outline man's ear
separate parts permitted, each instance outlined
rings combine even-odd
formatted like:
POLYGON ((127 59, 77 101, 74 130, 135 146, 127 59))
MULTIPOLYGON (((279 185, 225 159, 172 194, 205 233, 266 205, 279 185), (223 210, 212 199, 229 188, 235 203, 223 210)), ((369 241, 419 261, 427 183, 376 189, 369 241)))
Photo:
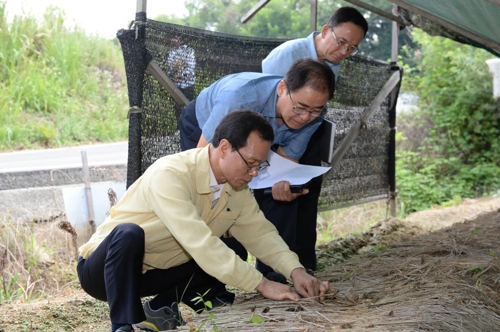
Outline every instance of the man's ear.
POLYGON ((222 139, 219 144, 218 148, 220 152, 222 158, 223 158, 227 155, 226 154, 230 152, 232 148, 232 146, 228 140, 226 139, 222 139))
POLYGON ((282 96, 282 95, 287 93, 287 86, 284 80, 281 80, 278 85, 278 87, 277 92, 278 96, 282 96))
POLYGON ((321 30, 321 34, 323 39, 325 38, 329 31, 327 30, 330 30, 330 26, 328 25, 323 25, 323 26, 321 30))

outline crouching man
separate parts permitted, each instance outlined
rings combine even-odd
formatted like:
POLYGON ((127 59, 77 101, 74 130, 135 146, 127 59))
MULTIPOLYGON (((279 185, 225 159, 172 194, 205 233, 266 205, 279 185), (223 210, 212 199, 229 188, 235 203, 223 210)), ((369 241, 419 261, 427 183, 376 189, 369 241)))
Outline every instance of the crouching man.
POLYGON ((321 282, 308 274, 299 262, 296 254, 289 250, 273 225, 264 217, 247 185, 258 172, 269 165, 266 159, 274 135, 272 127, 262 115, 249 110, 228 113, 217 127, 212 143, 203 148, 189 150, 159 159, 131 186, 88 242, 79 248, 78 275, 82 288, 94 298, 108 302, 113 331, 133 331, 133 324, 140 328, 155 331, 171 330, 183 323, 176 304, 182 300, 194 308, 190 300, 198 294, 204 294, 203 301, 211 300, 215 305, 232 302, 235 296, 225 290, 226 284, 248 291, 258 290, 264 297, 274 300, 298 300, 302 297, 312 297, 324 295, 329 287, 328 282, 321 282), (247 250, 264 262, 289 278, 295 287, 295 292, 287 285, 270 281, 245 261, 247 250), (152 299, 142 304, 141 297, 155 295, 152 299), (223 237, 229 231, 232 237, 223 237))

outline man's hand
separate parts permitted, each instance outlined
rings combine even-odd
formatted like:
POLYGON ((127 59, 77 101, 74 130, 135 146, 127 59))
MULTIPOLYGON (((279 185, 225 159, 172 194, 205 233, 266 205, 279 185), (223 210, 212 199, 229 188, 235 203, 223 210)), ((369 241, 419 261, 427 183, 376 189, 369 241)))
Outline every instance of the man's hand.
POLYGON ((265 297, 272 300, 278 300, 276 301, 287 300, 298 301, 301 297, 296 293, 294 292, 290 286, 269 280, 267 278, 263 277, 261 281, 256 288, 257 292, 258 291, 265 297))
POLYGON ((290 183, 287 181, 282 181, 275 183, 272 188, 272 191, 273 199, 279 201, 283 201, 290 202, 294 200, 299 196, 304 195, 309 193, 309 189, 303 189, 301 193, 292 193, 290 190, 290 183))
POLYGON ((301 296, 306 297, 318 297, 318 299, 328 292, 330 289, 330 284, 326 281, 322 282, 312 276, 308 274, 304 268, 297 268, 292 271, 291 275, 294 285, 295 289, 301 296))

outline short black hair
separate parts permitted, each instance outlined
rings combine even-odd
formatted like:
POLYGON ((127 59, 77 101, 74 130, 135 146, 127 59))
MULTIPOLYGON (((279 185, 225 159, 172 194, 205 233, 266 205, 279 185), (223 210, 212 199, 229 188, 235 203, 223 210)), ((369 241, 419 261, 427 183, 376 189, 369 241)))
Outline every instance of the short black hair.
POLYGON ((218 147, 222 139, 228 140, 231 144, 233 150, 242 148, 246 146, 249 135, 253 132, 256 132, 261 139, 271 142, 274 140, 274 134, 272 126, 270 124, 261 114, 248 109, 230 111, 221 121, 216 128, 212 142, 213 147, 218 147))
POLYGON ((358 26, 363 29, 365 37, 368 30, 368 23, 364 17, 356 8, 350 7, 341 7, 333 13, 328 22, 327 25, 334 28, 344 23, 348 23, 349 22, 354 24, 358 26))
POLYGON ((333 98, 335 86, 335 76, 332 70, 325 62, 312 59, 313 58, 303 58, 295 61, 285 74, 284 80, 290 92, 293 92, 304 87, 309 87, 315 91, 328 92, 329 99, 333 98))

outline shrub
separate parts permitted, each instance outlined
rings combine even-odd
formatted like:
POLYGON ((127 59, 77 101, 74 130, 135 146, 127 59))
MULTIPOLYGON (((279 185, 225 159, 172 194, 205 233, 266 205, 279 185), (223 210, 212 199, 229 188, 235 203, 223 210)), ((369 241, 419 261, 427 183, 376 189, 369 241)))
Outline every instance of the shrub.
POLYGON ((398 134, 397 173, 397 181, 404 214, 427 208, 434 204, 438 204, 458 198, 474 197, 495 192, 500 186, 500 103, 492 98, 492 78, 487 69, 485 60, 491 57, 486 51, 457 43, 449 39, 440 37, 432 37, 414 29, 414 38, 421 46, 421 55, 416 56, 416 66, 407 77, 407 85, 419 96, 418 109, 414 114, 402 116, 403 132, 398 134))

